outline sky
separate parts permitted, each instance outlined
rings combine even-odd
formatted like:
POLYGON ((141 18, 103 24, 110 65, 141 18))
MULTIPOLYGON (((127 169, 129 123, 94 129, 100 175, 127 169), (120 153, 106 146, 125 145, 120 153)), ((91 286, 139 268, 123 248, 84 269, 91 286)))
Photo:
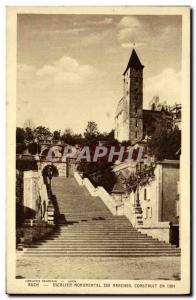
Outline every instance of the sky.
POLYGON ((141 63, 145 66, 143 76, 144 87, 143 94, 144 108, 148 108, 153 96, 159 96, 161 102, 166 101, 169 106, 181 102, 181 45, 182 41, 181 30, 181 16, 164 15, 159 16, 105 15, 58 15, 20 14, 17 20, 17 125, 22 126, 27 119, 31 119, 35 126, 43 125, 55 130, 60 129, 62 133, 66 128, 70 128, 76 133, 83 133, 88 121, 96 121, 100 132, 108 132, 114 128, 114 118, 117 105, 123 94, 123 73, 127 65, 133 46, 139 56, 141 63))

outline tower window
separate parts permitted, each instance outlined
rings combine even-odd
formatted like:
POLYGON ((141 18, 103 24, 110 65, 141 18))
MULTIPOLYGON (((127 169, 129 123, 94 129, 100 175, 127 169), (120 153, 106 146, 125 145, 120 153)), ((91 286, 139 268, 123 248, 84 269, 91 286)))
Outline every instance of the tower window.
POLYGON ((135 125, 137 128, 138 125, 137 118, 135 121, 135 125))
POLYGON ((135 132, 135 138, 137 138, 137 132, 135 132))
POLYGON ((137 113, 137 105, 135 108, 135 113, 137 113))
POLYGON ((144 192, 144 200, 147 200, 147 189, 145 187, 144 192))

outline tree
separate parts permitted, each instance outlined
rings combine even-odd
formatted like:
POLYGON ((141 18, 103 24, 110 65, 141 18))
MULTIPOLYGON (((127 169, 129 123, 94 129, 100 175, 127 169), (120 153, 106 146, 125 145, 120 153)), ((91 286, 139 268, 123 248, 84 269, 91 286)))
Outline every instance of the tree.
POLYGON ((84 137, 83 139, 82 134, 74 134, 73 139, 74 137, 74 145, 79 144, 80 145, 84 144, 84 137))
POLYGON ((166 130, 164 130, 160 132, 156 132, 149 141, 148 143, 148 147, 150 151, 150 154, 154 155, 156 159, 156 160, 171 159, 179 159, 179 150, 181 146, 181 132, 178 128, 174 128, 176 129, 170 131, 166 130))
POLYGON ((74 145, 74 141, 75 143, 73 136, 73 131, 69 128, 65 129, 65 130, 62 136, 61 135, 61 140, 65 143, 67 144, 74 145))
POLYGON ((83 173, 83 177, 84 177, 88 178, 94 186, 101 186, 105 188, 109 193, 111 192, 116 182, 116 176, 114 172, 112 170, 112 163, 110 163, 106 160, 102 159, 101 161, 95 162, 85 163, 87 162, 81 162, 78 167, 78 171, 83 173))
POLYGON ((23 154, 26 149, 26 147, 24 143, 17 143, 16 146, 16 154, 23 154))
POLYGON ((59 130, 55 130, 53 133, 53 140, 59 141, 61 136, 61 131, 59 130))
POLYGON ((48 128, 44 126, 40 126, 36 127, 34 131, 35 135, 35 139, 36 137, 38 141, 42 140, 47 139, 50 137, 51 137, 51 133, 49 129, 50 128, 48 128))
POLYGON ((32 129, 33 128, 27 127, 25 129, 25 140, 29 143, 34 141, 35 135, 34 137, 34 133, 32 129))
POLYGON ((38 153, 40 153, 41 149, 41 147, 38 143, 34 142, 30 143, 28 146, 28 150, 30 154, 34 155, 38 153))
POLYGON ((111 130, 107 135, 107 140, 112 141, 114 141, 115 140, 114 135, 114 130, 111 130))
POLYGON ((100 140, 108 141, 109 142, 113 142, 115 140, 114 137, 114 130, 112 130, 108 133, 109 132, 98 133, 97 138, 100 140))
POLYGON ((96 123, 92 121, 89 121, 85 130, 84 135, 84 136, 87 141, 87 142, 91 142, 93 143, 96 139, 99 134, 98 129, 98 127, 96 123))
POLYGON ((23 128, 17 127, 16 130, 16 143, 24 143, 25 137, 25 130, 23 128))
POLYGON ((125 177, 121 179, 122 182, 126 189, 129 193, 133 191, 133 192, 137 192, 136 191, 139 186, 142 187, 143 187, 150 184, 154 179, 155 177, 154 173, 155 167, 155 165, 151 165, 142 170, 141 171, 137 170, 136 173, 132 173, 128 178, 125 177))

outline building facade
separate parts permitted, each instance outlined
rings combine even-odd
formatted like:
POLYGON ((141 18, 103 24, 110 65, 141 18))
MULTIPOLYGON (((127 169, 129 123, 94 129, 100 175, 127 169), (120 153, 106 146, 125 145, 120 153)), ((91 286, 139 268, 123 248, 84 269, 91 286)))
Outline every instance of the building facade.
POLYGON ((153 164, 154 168, 153 175, 150 179, 147 184, 139 184, 137 189, 128 193, 121 177, 128 178, 130 174, 135 174, 137 170, 141 173, 148 169, 151 166, 142 162, 138 164, 133 164, 131 170, 129 167, 129 175, 127 174, 128 169, 115 170, 118 175, 118 181, 112 192, 112 196, 115 201, 121 201, 123 205, 124 213, 130 221, 133 226, 137 228, 142 232, 161 240, 179 245, 179 208, 180 186, 179 182, 180 178, 179 165, 179 160, 163 160, 153 164))

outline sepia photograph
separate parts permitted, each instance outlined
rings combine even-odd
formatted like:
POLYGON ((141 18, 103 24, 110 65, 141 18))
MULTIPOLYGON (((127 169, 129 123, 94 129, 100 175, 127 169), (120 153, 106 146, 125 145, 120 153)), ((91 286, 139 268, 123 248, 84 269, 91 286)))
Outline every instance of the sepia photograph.
POLYGON ((7 7, 7 72, 8 164, 8 190, 7 207, 8 211, 7 270, 7 293, 90 294, 177 294, 189 292, 190 229, 189 225, 190 215, 189 182, 190 110, 189 87, 189 45, 189 7, 128 7, 7 7))

